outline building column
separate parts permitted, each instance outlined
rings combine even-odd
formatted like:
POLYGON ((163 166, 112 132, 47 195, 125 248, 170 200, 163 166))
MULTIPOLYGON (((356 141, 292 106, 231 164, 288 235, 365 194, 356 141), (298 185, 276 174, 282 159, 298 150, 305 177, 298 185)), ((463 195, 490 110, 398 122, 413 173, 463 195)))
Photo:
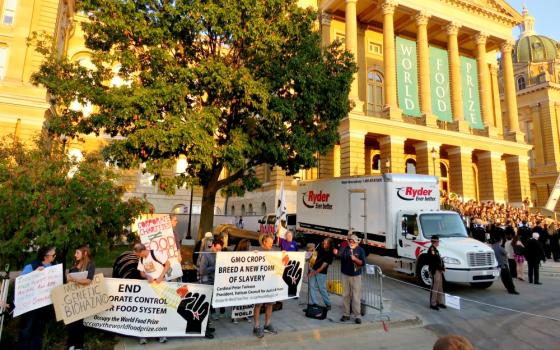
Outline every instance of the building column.
POLYGON ((494 120, 494 124, 498 135, 495 136, 503 135, 503 131, 502 114, 501 108, 500 95, 498 81, 498 68, 496 64, 490 65, 490 70, 492 89, 493 106, 494 120))
POLYGON ((319 167, 318 172, 319 178, 329 178, 336 177, 340 176, 340 145, 336 144, 324 156, 322 155, 319 156, 319 167))
POLYGON ((520 205, 523 199, 530 197, 530 185, 528 167, 528 156, 508 156, 505 158, 508 195, 508 202, 515 204, 520 205))
POLYGON ((460 61, 458 45, 458 41, 457 39, 460 26, 453 22, 445 26, 448 38, 448 46, 447 48, 448 52, 450 75, 450 84, 453 120, 456 126, 457 131, 464 132, 469 132, 469 127, 464 118, 462 93, 461 76, 460 61))
POLYGON ((453 147, 448 150, 449 166, 450 191, 459 195, 465 200, 476 199, 474 179, 473 180, 472 157, 472 153, 473 149, 464 147, 453 147))
POLYGON ((426 120, 426 125, 437 127, 437 119, 432 112, 432 107, 430 83, 430 72, 429 49, 427 31, 427 26, 430 16, 426 11, 422 11, 415 16, 417 28, 418 67, 419 81, 419 89, 421 111, 426 120))
POLYGON ((478 174, 480 193, 480 201, 485 201, 492 200, 490 201, 505 202, 504 194, 505 186, 504 175, 502 171, 501 156, 503 156, 499 153, 488 151, 483 151, 478 154, 478 174))
MULTIPOLYGON (((356 6, 357 0, 345 0, 346 7, 345 8, 345 46, 348 51, 352 53, 352 54, 357 65, 358 59, 358 47, 357 34, 358 30, 357 25, 357 21, 356 6)), ((359 99, 359 94, 358 87, 359 85, 357 73, 354 73, 349 95, 349 99, 354 102, 354 110, 357 111, 363 112, 363 103, 359 99)))
POLYGON ((343 176, 365 175, 365 132, 357 131, 344 131, 341 135, 341 143, 340 147, 341 159, 341 168, 340 175, 343 176))
POLYGON ((385 173, 389 172, 392 173, 405 173, 404 150, 404 143, 406 138, 394 136, 384 136, 378 139, 380 147, 381 165, 382 172, 385 173))
POLYGON ((477 48, 477 53, 476 58, 477 62, 479 86, 479 91, 483 123, 488 130, 494 128, 494 122, 492 112, 492 98, 491 89, 490 74, 487 62, 486 42, 487 42, 488 35, 484 33, 477 33, 474 37, 477 48))
POLYGON ((402 120, 402 111, 398 108, 397 95, 397 86, 396 63, 395 47, 394 24, 394 15, 397 4, 395 0, 385 0, 381 6, 383 14, 383 34, 384 82, 385 104, 384 108, 389 119, 394 120, 402 120))
POLYGON ((501 52, 502 56, 505 98, 507 108, 506 115, 508 126, 507 132, 503 134, 508 136, 516 142, 524 142, 524 135, 520 132, 518 118, 518 113, 516 97, 516 91, 514 77, 512 58, 512 43, 508 41, 501 44, 501 52))
POLYGON ((416 170, 418 174, 425 174, 435 176, 441 176, 440 169, 440 148, 441 144, 427 141, 418 142, 414 145, 416 152, 416 170))

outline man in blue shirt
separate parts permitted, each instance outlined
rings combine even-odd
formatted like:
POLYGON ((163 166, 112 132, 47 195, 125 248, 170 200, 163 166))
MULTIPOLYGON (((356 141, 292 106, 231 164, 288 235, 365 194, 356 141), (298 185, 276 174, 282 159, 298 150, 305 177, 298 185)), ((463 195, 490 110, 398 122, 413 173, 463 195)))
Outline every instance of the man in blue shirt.
POLYGON ((365 265, 366 259, 364 250, 359 245, 359 238, 355 235, 350 235, 348 239, 348 245, 339 251, 338 249, 333 250, 334 254, 341 258, 341 266, 343 289, 343 295, 344 313, 341 319, 342 322, 350 320, 350 305, 351 307, 351 311, 355 318, 355 323, 360 324, 361 322, 360 312, 361 308, 361 300, 362 268, 365 265))

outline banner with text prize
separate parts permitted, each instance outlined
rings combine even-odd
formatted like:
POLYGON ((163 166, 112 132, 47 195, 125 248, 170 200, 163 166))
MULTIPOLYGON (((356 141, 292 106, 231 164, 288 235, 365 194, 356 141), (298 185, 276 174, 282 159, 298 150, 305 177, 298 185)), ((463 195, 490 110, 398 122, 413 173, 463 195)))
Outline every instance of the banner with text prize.
POLYGON ((408 40, 397 36, 396 41, 396 64, 397 74, 398 96, 399 106, 403 111, 404 114, 418 117, 421 115, 419 104, 418 91, 418 79, 417 60, 416 41, 408 40))
POLYGON ((204 336, 209 315, 212 296, 212 286, 208 285, 178 283, 172 282, 150 283, 145 280, 122 279, 106 278, 105 283, 112 307, 108 310, 84 319, 84 325, 90 327, 136 337, 181 337, 204 336))
POLYGON ((478 79, 477 64, 475 59, 463 56, 460 56, 461 75, 464 119, 468 122, 471 128, 476 129, 485 129, 481 119, 481 115, 479 93, 478 79))
POLYGON ((179 253, 175 240, 170 218, 168 214, 151 214, 146 216, 145 216, 136 222, 137 231, 142 243, 149 249, 161 252, 168 256, 171 267, 166 276, 166 280, 170 280, 178 278, 183 275, 181 265, 178 259, 179 253))
POLYGON ((299 252, 261 251, 257 252, 217 252, 215 273, 213 307, 223 307, 274 302, 297 297, 301 288, 305 262, 305 252, 299 252))
POLYGON ((432 108, 432 112, 436 115, 438 120, 449 122, 453 122, 452 114, 449 81, 450 83, 449 75, 448 54, 446 50, 430 46, 429 48, 430 66, 430 72, 432 108))

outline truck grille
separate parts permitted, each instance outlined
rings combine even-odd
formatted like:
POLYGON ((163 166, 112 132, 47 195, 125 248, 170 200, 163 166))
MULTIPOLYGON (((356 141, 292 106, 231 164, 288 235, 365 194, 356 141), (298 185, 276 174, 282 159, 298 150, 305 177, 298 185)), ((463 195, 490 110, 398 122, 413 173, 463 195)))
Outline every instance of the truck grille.
POLYGON ((495 259, 494 252, 483 252, 485 253, 469 252, 471 253, 467 253, 468 265, 471 267, 487 266, 491 266, 495 265, 494 260, 495 259))

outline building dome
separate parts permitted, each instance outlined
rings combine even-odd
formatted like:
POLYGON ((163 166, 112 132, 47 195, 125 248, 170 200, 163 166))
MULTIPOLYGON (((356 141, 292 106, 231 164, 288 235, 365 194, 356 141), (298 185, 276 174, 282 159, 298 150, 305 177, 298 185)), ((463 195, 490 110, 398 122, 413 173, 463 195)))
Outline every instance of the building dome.
POLYGON ((560 54, 560 45, 554 40, 545 36, 537 35, 534 29, 535 18, 530 15, 525 5, 522 12, 523 22, 521 25, 521 32, 520 37, 516 43, 513 52, 513 61, 516 63, 541 62, 556 59, 560 54))

